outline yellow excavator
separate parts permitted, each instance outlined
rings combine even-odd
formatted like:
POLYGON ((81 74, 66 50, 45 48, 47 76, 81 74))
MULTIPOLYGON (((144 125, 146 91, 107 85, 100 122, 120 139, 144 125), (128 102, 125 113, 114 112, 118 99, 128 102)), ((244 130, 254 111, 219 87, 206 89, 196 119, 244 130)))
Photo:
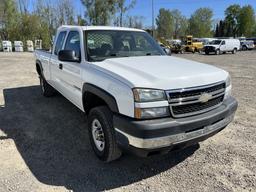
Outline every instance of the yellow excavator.
POLYGON ((184 41, 185 43, 185 51, 187 52, 191 52, 193 53, 197 52, 201 52, 203 48, 203 43, 198 41, 192 38, 194 37, 192 35, 188 35, 188 37, 187 35, 184 41))

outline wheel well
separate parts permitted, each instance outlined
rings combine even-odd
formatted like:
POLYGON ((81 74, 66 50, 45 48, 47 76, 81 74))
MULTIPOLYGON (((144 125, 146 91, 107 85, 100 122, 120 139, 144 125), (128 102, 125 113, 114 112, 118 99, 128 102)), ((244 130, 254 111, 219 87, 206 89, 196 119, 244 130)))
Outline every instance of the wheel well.
POLYGON ((98 106, 106 106, 110 107, 108 105, 103 99, 96 95, 90 92, 85 92, 83 96, 83 103, 84 109, 87 115, 91 109, 98 106))
POLYGON ((36 70, 39 76, 41 75, 41 68, 39 64, 37 62, 36 65, 36 70))

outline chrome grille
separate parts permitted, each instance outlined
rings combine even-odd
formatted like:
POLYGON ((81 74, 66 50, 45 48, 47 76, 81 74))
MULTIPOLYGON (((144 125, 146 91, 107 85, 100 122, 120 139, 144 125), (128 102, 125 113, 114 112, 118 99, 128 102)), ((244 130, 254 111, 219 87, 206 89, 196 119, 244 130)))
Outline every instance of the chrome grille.
POLYGON ((210 110, 215 108, 221 104, 224 98, 225 90, 225 82, 220 82, 218 83, 205 86, 196 87, 183 89, 173 90, 167 91, 168 100, 170 105, 171 112, 174 118, 175 117, 182 117, 194 115, 202 113, 210 110), (206 100, 203 100, 203 96, 207 96, 206 100))

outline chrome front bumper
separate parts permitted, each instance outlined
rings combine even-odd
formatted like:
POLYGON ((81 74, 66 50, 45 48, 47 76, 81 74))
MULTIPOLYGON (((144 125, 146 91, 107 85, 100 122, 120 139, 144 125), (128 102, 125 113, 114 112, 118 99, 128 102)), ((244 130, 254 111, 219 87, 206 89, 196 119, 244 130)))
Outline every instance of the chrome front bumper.
POLYGON ((116 128, 115 129, 115 130, 128 138, 129 144, 130 145, 134 147, 146 149, 151 149, 167 147, 171 145, 174 145, 192 140, 209 135, 222 129, 228 125, 233 119, 234 117, 234 112, 233 114, 218 122, 214 124, 206 126, 201 129, 194 131, 192 131, 187 133, 183 133, 162 137, 146 139, 135 137, 126 133, 125 133, 120 130, 116 128))
POLYGON ((170 117, 166 118, 150 120, 137 121, 133 119, 121 116, 115 115, 113 119, 116 135, 117 143, 121 146, 125 148, 133 147, 138 149, 151 150, 174 146, 174 145, 190 143, 197 142, 204 140, 220 131, 224 128, 233 120, 235 112, 238 106, 237 102, 232 96, 228 99, 224 100, 222 104, 217 108, 205 113, 189 117, 181 118, 174 118, 170 117))

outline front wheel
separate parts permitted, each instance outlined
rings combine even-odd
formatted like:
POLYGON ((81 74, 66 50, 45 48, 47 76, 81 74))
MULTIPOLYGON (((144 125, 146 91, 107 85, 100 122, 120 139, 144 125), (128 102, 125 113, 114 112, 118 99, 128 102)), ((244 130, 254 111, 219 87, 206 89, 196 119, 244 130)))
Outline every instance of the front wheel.
POLYGON ((112 113, 107 106, 100 106, 92 109, 89 114, 88 121, 88 125, 90 141, 92 146, 93 150, 98 158, 103 161, 108 162, 118 159, 121 155, 122 154, 116 142, 115 134, 113 126, 113 118, 112 113))
POLYGON ((216 55, 220 55, 220 50, 218 48, 215 52, 216 55))
POLYGON ((48 83, 44 78, 45 77, 40 76, 39 78, 40 82, 40 85, 43 96, 48 97, 54 96, 56 94, 56 90, 49 84, 48 83))
POLYGON ((245 51, 249 49, 244 45, 243 47, 242 45, 242 50, 245 51))

